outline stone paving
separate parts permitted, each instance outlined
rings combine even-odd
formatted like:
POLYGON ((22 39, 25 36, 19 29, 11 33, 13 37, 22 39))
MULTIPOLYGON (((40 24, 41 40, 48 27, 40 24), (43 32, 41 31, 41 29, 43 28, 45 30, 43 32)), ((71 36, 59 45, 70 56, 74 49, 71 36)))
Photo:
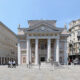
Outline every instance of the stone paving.
POLYGON ((80 80, 80 66, 63 66, 60 68, 54 68, 54 70, 51 68, 47 69, 43 68, 39 70, 37 67, 37 69, 31 68, 33 69, 29 69, 24 66, 20 66, 16 68, 7 68, 7 66, 0 66, 0 80, 80 80))

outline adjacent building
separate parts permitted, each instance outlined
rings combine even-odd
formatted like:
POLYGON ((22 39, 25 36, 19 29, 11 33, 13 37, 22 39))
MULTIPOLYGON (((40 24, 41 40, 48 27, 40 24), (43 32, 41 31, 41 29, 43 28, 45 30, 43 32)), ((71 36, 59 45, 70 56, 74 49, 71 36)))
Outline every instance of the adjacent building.
POLYGON ((79 57, 80 59, 79 54, 80 56, 80 19, 76 20, 75 20, 71 22, 70 21, 69 27, 69 31, 68 29, 69 36, 67 41, 68 43, 68 51, 69 57, 72 59, 76 59, 74 58, 79 57))
POLYGON ((37 65, 40 63, 38 62, 44 63, 48 62, 52 59, 55 62, 57 62, 61 64, 67 64, 68 59, 67 46, 67 38, 68 36, 66 26, 65 24, 64 28, 62 28, 56 27, 56 20, 30 20, 28 21, 29 27, 27 28, 21 28, 20 24, 18 30, 18 62, 19 66, 21 64, 27 64, 31 63, 35 65, 37 65))
POLYGON ((5 64, 7 64, 9 60, 12 60, 13 59, 17 61, 17 38, 16 34, 11 31, 7 26, 6 28, 6 24, 5 26, 1 21, 0 23, 0 65, 5 64))

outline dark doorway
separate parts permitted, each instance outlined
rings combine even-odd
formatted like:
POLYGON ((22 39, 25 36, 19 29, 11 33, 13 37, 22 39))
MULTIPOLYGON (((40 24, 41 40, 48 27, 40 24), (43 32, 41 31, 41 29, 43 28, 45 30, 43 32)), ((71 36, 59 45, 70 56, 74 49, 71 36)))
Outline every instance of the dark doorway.
POLYGON ((45 61, 45 57, 41 57, 41 62, 44 62, 45 61))

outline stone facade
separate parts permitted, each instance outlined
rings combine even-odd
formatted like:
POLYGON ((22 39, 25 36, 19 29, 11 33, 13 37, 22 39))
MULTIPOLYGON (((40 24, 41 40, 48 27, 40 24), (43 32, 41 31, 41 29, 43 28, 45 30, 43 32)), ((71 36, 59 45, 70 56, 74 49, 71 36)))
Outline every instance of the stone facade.
POLYGON ((17 45, 16 47, 17 43, 17 38, 15 34, 9 29, 5 26, 7 25, 4 25, 1 21, 0 23, 0 65, 3 64, 7 64, 10 59, 15 59, 16 61, 17 57, 17 45))
POLYGON ((66 27, 64 28, 60 28, 56 27, 56 20, 30 20, 28 21, 29 27, 30 28, 21 28, 20 24, 18 30, 18 62, 19 66, 21 64, 27 64, 31 63, 37 65, 40 63, 38 62, 48 62, 52 59, 54 62, 58 62, 62 64, 67 64, 67 60, 68 56, 67 51, 67 31, 66 27))
POLYGON ((72 21, 69 25, 69 30, 68 31, 69 35, 68 40, 68 54, 71 55, 78 55, 80 52, 79 53, 80 45, 80 37, 79 39, 80 35, 80 19, 72 21))

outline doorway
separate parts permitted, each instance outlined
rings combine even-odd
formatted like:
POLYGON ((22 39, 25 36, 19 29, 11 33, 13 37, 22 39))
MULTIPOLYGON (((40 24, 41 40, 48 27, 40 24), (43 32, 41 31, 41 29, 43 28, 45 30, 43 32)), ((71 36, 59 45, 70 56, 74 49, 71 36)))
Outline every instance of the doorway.
POLYGON ((41 57, 40 60, 41 62, 45 62, 45 57, 41 57))

